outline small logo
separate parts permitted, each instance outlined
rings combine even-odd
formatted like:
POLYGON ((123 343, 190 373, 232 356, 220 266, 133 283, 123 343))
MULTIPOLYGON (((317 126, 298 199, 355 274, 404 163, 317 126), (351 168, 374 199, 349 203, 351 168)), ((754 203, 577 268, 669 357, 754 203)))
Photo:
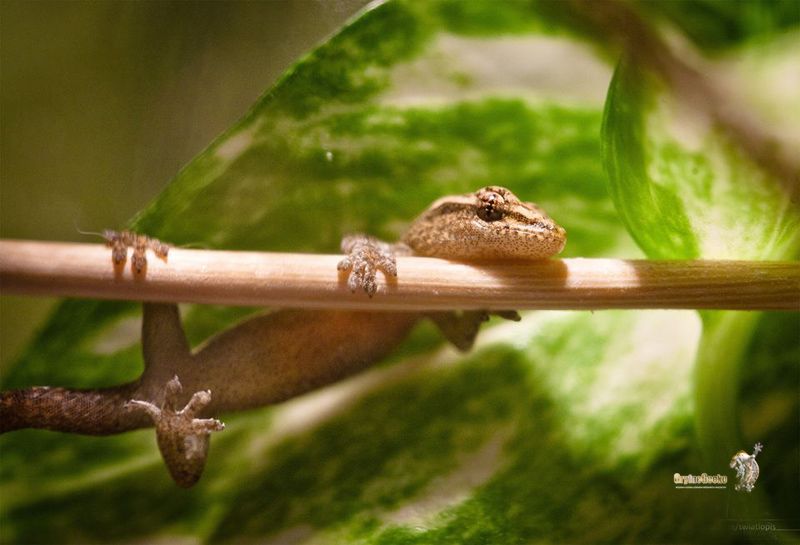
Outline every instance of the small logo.
POLYGON ((730 467, 736 469, 736 474, 738 481, 734 489, 738 491, 744 490, 748 493, 752 491, 759 476, 760 469, 756 461, 756 456, 762 451, 763 447, 759 442, 754 447, 752 456, 743 451, 737 452, 732 458, 730 462, 730 467))
POLYGON ((676 489, 706 489, 710 488, 723 489, 727 487, 728 476, 719 474, 711 474, 703 473, 699 475, 688 474, 684 475, 676 472, 673 476, 673 481, 676 489))

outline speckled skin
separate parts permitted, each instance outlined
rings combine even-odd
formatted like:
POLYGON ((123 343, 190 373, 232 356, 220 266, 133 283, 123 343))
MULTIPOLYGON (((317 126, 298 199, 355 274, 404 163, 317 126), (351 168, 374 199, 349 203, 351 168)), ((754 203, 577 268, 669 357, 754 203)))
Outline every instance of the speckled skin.
POLYGON ((194 392, 209 391, 210 397, 200 414, 206 416, 278 403, 350 375, 381 359, 401 341, 421 315, 413 313, 284 310, 251 318, 213 337, 192 353, 186 340, 176 305, 147 303, 143 307, 142 343, 146 369, 137 381, 117 387, 91 390, 39 387, 0 392, 0 432, 31 427, 94 435, 106 435, 154 425, 146 413, 124 407, 129 400, 142 400, 162 408, 167 400, 166 385, 177 375, 183 390, 171 396, 171 406, 187 405, 194 392))
POLYGON ((531 259, 548 258, 561 252, 566 242, 566 232, 535 204, 521 201, 507 189, 497 186, 490 186, 470 194, 446 197, 436 201, 419 217, 415 220, 401 240, 418 255, 460 260, 504 259, 531 259))
POLYGON ((394 254, 411 254, 456 260, 539 259, 551 257, 561 252, 566 244, 566 231, 556 223, 536 204, 522 201, 506 188, 498 186, 488 186, 473 193, 446 197, 437 200, 411 224, 400 243, 391 245, 365 235, 351 235, 342 240, 342 252, 348 255, 338 265, 339 270, 349 272, 348 285, 353 292, 360 287, 371 297, 377 292, 376 271, 381 270, 389 276, 397 276, 394 254))
POLYGON ((125 404, 125 408, 132 412, 136 411, 145 412, 152 420, 156 428, 157 443, 164 459, 169 461, 167 465, 173 479, 179 486, 187 488, 195 484, 200 477, 204 468, 208 450, 210 433, 224 430, 224 424, 213 418, 197 418, 198 414, 210 403, 211 397, 209 390, 196 391, 182 409, 178 409, 178 401, 183 388, 177 375, 166 384, 164 402, 159 406, 148 401, 132 400, 125 404))
MULTIPOLYGON (((145 369, 138 381, 112 388, 88 390, 36 387, 0 393, 0 433, 25 428, 36 428, 95 435, 105 435, 155 425, 161 453, 176 483, 187 488, 197 482, 203 470, 211 432, 222 429, 222 424, 210 417, 221 413, 278 403, 347 377, 383 359, 403 340, 416 322, 423 318, 433 319, 447 339, 462 350, 469 350, 486 312, 395 313, 324 310, 285 310, 250 318, 211 338, 193 354, 183 331, 177 305, 145 303, 143 309, 142 344, 145 369)), ((455 259, 542 258, 557 254, 564 246, 566 233, 535 205, 521 202, 507 189, 489 186, 473 194, 440 199, 414 222, 400 245, 393 246, 363 235, 346 238, 342 244, 347 256, 338 267, 349 274, 348 283, 353 290, 361 288, 371 295, 376 292, 375 271, 396 274, 394 252, 411 253, 455 259)), ((504 319, 519 319, 515 312, 499 312, 504 319)))
MULTIPOLYGON (((181 487, 190 487, 200 478, 205 464, 210 432, 222 429, 222 425, 209 417, 225 412, 252 408, 281 402, 351 375, 383 359, 403 339, 422 315, 411 313, 285 310, 251 318, 213 337, 193 354, 188 347, 176 304, 144 304, 142 340, 146 368, 139 380, 119 387, 89 390, 39 387, 0 392, 0 433, 26 428, 36 428, 93 435, 107 435, 155 425, 159 449, 174 481, 181 487), (180 380, 174 387, 166 386, 176 379, 180 380)), ((469 345, 478 325, 465 329, 458 343, 469 345)))

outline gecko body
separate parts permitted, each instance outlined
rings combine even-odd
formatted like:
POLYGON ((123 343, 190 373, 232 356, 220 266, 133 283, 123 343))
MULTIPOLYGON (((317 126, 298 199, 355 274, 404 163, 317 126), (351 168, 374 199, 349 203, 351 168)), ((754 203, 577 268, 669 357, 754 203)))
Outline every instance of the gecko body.
MULTIPOLYGON (((212 337, 192 352, 182 327, 177 304, 143 304, 142 345, 145 368, 139 380, 117 387, 88 390, 48 387, 34 387, 0 393, 0 433, 28 427, 94 435, 106 435, 155 425, 160 451, 175 482, 183 487, 192 486, 202 474, 211 433, 224 426, 212 417, 224 412, 248 409, 281 402, 354 374, 384 358, 400 343, 419 320, 429 317, 457 348, 468 351, 487 313, 479 311, 412 313, 330 310, 282 310, 249 318, 212 337)), ((522 202, 507 189, 492 185, 474 193, 439 199, 412 224, 399 244, 392 245, 364 235, 346 236, 341 245, 346 256, 338 266, 352 290, 363 289, 371 296, 377 292, 377 271, 396 276, 395 253, 424 255, 454 259, 478 259, 545 258, 562 251, 566 238, 565 232, 535 204, 522 202)), ((144 270, 144 244, 163 259, 169 248, 158 240, 131 234, 115 238, 109 233, 115 266, 121 263, 128 245, 136 250, 135 269, 144 270)), ((515 311, 495 313, 505 318, 518 319, 515 311)))

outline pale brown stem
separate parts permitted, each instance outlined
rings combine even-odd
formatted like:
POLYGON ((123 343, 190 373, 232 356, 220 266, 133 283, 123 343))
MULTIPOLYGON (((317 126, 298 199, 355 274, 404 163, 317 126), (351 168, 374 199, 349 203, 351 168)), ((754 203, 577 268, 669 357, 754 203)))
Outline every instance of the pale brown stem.
POLYGON ((717 260, 663 261, 607 259, 555 259, 526 262, 457 263, 438 259, 414 257, 398 257, 398 279, 380 279, 379 293, 370 299, 363 293, 351 293, 346 284, 346 276, 335 268, 342 256, 173 249, 167 264, 150 255, 148 268, 143 275, 132 275, 129 266, 114 268, 109 251, 104 245, 5 240, 0 240, 0 285, 3 294, 54 295, 89 298, 303 308, 332 308, 404 311, 463 309, 569 309, 656 308, 671 309, 800 310, 800 262, 723 261, 717 260))

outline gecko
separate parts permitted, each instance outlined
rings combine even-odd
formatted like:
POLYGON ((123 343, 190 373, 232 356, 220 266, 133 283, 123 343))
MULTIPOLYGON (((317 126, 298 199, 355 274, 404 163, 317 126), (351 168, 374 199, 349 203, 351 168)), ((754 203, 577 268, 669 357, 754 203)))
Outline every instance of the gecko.
MULTIPOLYGON (((205 466, 211 433, 225 428, 215 415, 279 403, 344 378, 384 359, 408 334, 412 327, 422 319, 431 319, 447 340, 463 351, 470 350, 480 326, 490 315, 485 311, 440 312, 404 312, 286 309, 251 317, 215 335, 193 351, 186 340, 177 304, 143 303, 142 350, 145 367, 139 379, 123 385, 97 389, 76 389, 40 386, 0 392, 0 434, 28 427, 92 435, 108 435, 154 425, 159 449, 172 479, 182 488, 196 484, 205 466)), ((490 185, 473 193, 439 198, 413 222, 398 243, 390 244, 366 235, 350 235, 341 240, 344 257, 338 264, 339 273, 346 276, 350 291, 363 290, 371 297, 378 292, 378 273, 397 276, 396 255, 422 255, 457 260, 504 259, 544 259, 562 252, 567 232, 535 204, 519 200, 509 189, 490 185)), ((135 273, 146 269, 146 247, 165 260, 170 247, 156 239, 129 232, 105 232, 115 268, 125 262, 128 246, 133 248, 132 267, 135 273)), ((520 318, 515 311, 492 312, 512 321, 520 318)))

